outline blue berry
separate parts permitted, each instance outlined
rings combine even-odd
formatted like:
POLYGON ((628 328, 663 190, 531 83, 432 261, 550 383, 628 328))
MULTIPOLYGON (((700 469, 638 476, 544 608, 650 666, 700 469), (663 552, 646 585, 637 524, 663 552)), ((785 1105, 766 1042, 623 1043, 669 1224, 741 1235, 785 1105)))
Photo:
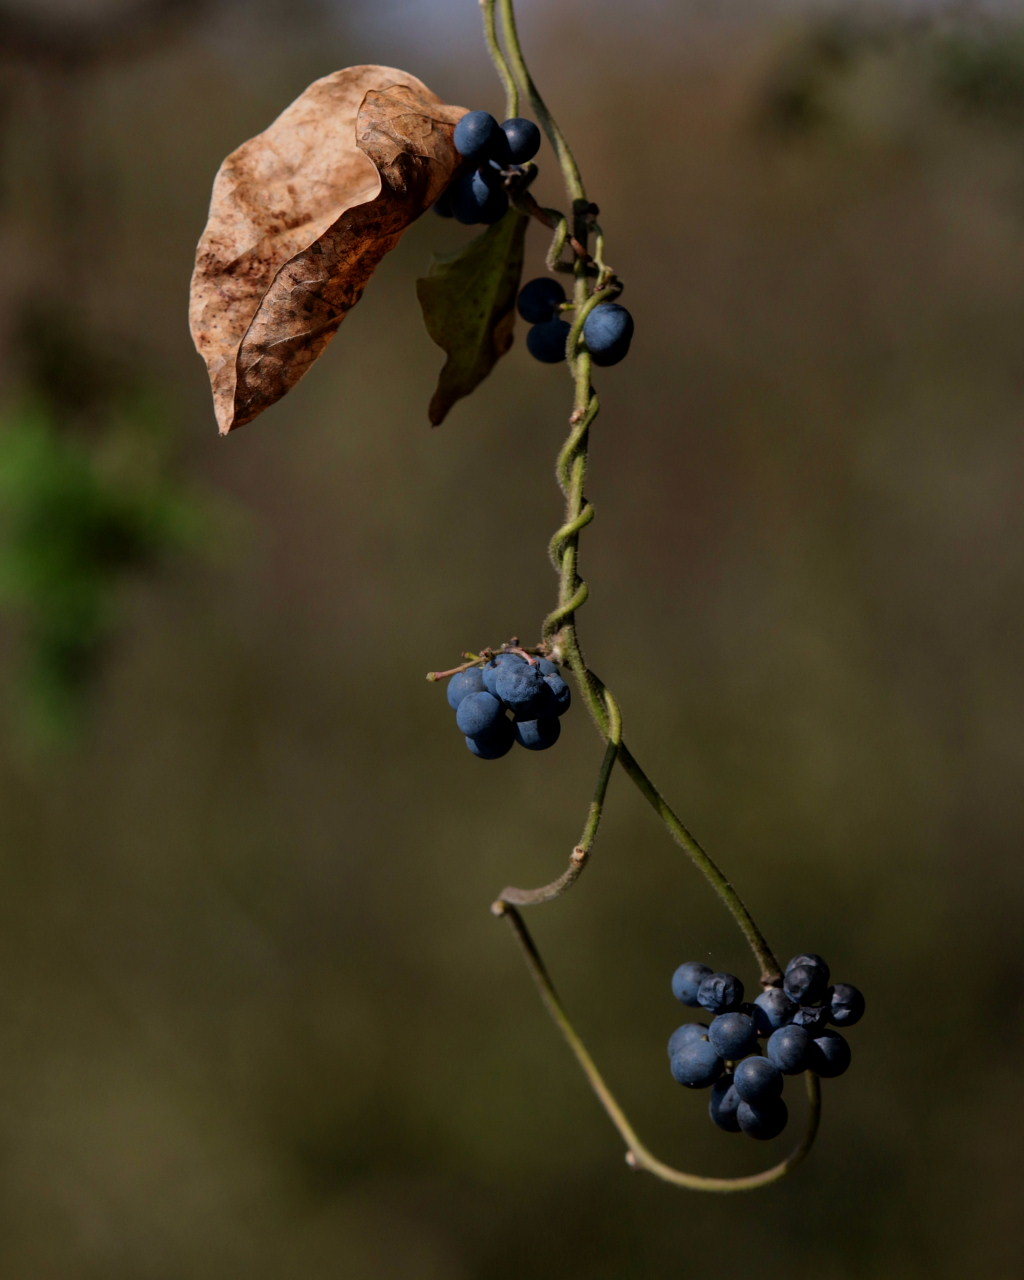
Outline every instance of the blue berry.
POLYGON ((468 113, 459 120, 454 129, 453 139, 456 150, 469 162, 481 164, 491 158, 502 160, 507 153, 508 143, 496 119, 486 111, 478 110, 468 113))
POLYGON ((837 983, 834 988, 830 1005, 829 1020, 837 1026, 845 1027, 853 1025, 860 1020, 865 1011, 865 999, 860 990, 851 984, 837 983))
POLYGON ((829 1006, 801 1006, 792 1017, 792 1024, 805 1029, 811 1033, 816 1034, 827 1026, 830 1016, 831 1010, 829 1006))
POLYGON ((673 1078, 679 1083, 692 1088, 708 1087, 721 1075, 724 1068, 722 1060, 708 1040, 703 1037, 691 1037, 682 1044, 670 1060, 670 1068, 673 1078))
POLYGON ((781 988, 772 987, 764 990, 754 1000, 755 1012, 754 1017, 759 1035, 770 1035, 772 1031, 790 1022, 798 1007, 785 993, 781 988))
POLYGON ((507 140, 510 162, 517 165, 524 164, 535 157, 541 145, 541 134, 537 125, 530 120, 520 117, 515 117, 505 121, 500 127, 507 140))
POLYGON ((449 678, 447 692, 447 700, 452 709, 456 710, 464 697, 471 693, 484 691, 483 676, 480 667, 472 667, 449 678))
POLYGON ((518 664, 505 663, 499 667, 494 680, 494 691, 496 696, 514 711, 528 716, 534 709, 543 707, 543 701, 552 696, 544 682, 544 677, 538 666, 523 661, 518 664))
POLYGON ((539 658, 537 664, 544 676, 555 675, 561 675, 561 670, 558 664, 549 659, 543 658, 539 658))
POLYGON ((737 1092, 744 1101, 759 1106, 781 1095, 783 1084, 782 1072, 767 1058, 762 1056, 751 1056, 742 1060, 736 1067, 734 1073, 734 1082, 737 1092))
POLYGON ((769 1060, 784 1074, 798 1074, 810 1067, 814 1049, 814 1042, 810 1033, 801 1026, 791 1025, 781 1027, 772 1033, 767 1042, 766 1053, 769 1060))
POLYGON ((456 722, 462 733, 469 737, 478 738, 492 730, 504 717, 504 709, 499 699, 487 692, 468 693, 461 701, 456 712, 456 722))
POLYGON ((747 1135, 759 1140, 768 1140, 777 1136, 783 1131, 788 1121, 788 1108, 780 1096, 764 1104, 755 1105, 741 1100, 737 1108, 736 1117, 739 1128, 747 1135))
POLYGON ((507 754, 514 744, 514 735, 511 721, 502 716, 493 727, 485 733, 477 736, 466 736, 465 740, 468 748, 473 754, 483 759, 497 759, 507 754))
POLYGON ((786 994, 798 1004, 810 1006, 822 1003, 828 992, 829 972, 827 966, 808 963, 798 963, 787 969, 783 984, 786 994))
POLYGON ((829 966, 821 956, 815 953, 805 953, 793 957, 789 960, 785 968, 786 974, 799 965, 807 966, 824 972, 826 984, 829 978, 829 966))
POLYGON ((709 1027, 709 1039, 722 1058, 731 1060, 742 1058, 756 1048, 756 1034, 752 1019, 746 1014, 739 1012, 727 1012, 714 1018, 709 1027))
POLYGON ((673 994, 677 1000, 693 1008, 698 1006, 698 990, 704 979, 712 974, 712 970, 705 964, 698 962, 686 962, 678 967, 673 975, 671 985, 673 994))
POLYGON ((741 1101, 733 1086, 733 1078, 731 1074, 725 1074, 714 1083, 709 1104, 709 1113, 712 1120, 718 1127, 728 1132, 740 1132, 736 1113, 741 1101))
POLYGON ((554 711, 557 716, 563 715, 569 708, 571 704, 571 691, 568 685, 560 675, 544 675, 544 683, 551 690, 554 700, 554 711))
POLYGON ((588 315, 583 325, 583 336, 594 364, 604 367, 618 363, 628 352, 634 330, 634 321, 628 310, 617 303, 598 304, 588 315))
POLYGON ((553 746, 560 736, 561 722, 555 717, 542 717, 537 719, 527 720, 516 720, 513 727, 516 741, 523 747, 530 750, 543 750, 553 746))
POLYGON ((686 1023, 676 1029, 669 1038, 668 1045, 668 1055, 670 1059, 690 1038, 706 1038, 708 1030, 707 1025, 702 1023, 686 1023))
POLYGON ((810 1068, 823 1078, 834 1078, 844 1073, 850 1065, 852 1055, 847 1040, 837 1032, 827 1030, 813 1040, 814 1049, 810 1068))
POLYGON ((552 364, 566 360, 566 346, 571 327, 568 322, 559 318, 535 324, 528 330, 526 344, 529 352, 540 362, 552 364))
POLYGON ((561 305, 566 301, 565 290, 559 281, 549 275, 531 280, 523 286, 518 295, 517 310, 523 320, 531 324, 545 323, 558 317, 561 305))
POLYGON ((509 203, 506 192, 481 170, 458 179, 453 189, 452 206, 456 219, 466 225, 486 224, 490 225, 498 221, 508 209, 509 203))
POLYGON ((722 972, 709 974, 702 982, 697 994, 698 1003, 711 1013, 721 1013, 733 1009, 743 1001, 743 984, 736 976, 722 972))
POLYGON ((495 695, 495 683, 499 669, 508 664, 522 664, 526 661, 519 654, 501 653, 483 668, 483 681, 485 689, 495 695))

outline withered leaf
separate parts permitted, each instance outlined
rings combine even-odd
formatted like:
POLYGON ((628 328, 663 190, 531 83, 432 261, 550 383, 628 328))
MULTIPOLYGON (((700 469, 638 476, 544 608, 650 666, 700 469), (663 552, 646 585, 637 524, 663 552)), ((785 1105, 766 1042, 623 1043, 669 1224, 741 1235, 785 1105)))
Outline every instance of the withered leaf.
POLYGON ((370 65, 345 68, 314 82, 264 131, 227 156, 215 179, 208 222, 198 247, 191 289, 190 321, 194 343, 207 364, 221 434, 250 421, 289 390, 310 367, 360 297, 374 269, 407 228, 446 188, 461 160, 452 143, 453 128, 466 109, 445 104, 415 77, 394 68, 370 65))
POLYGON ((455 402, 471 393, 512 345, 516 298, 522 273, 527 216, 512 210, 456 254, 435 256, 428 275, 417 281, 417 294, 429 336, 448 354, 427 412, 432 426, 440 425, 455 402))

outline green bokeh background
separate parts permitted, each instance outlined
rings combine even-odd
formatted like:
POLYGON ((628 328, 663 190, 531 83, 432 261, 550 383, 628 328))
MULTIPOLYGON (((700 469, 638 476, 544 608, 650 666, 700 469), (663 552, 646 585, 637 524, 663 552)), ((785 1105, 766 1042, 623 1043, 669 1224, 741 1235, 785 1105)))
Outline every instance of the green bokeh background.
MULTIPOLYGON (((3 61, 0 344, 5 405, 21 404, 31 377, 20 322, 42 300, 67 321, 58 391, 73 408, 83 377, 72 356, 107 351, 159 407, 165 477, 205 509, 195 533, 167 556, 110 578, 111 626, 74 737, 41 747, 25 725, 28 629, 17 606, 5 614, 0 765, 0 1273, 23 1280, 206 1280, 710 1277, 1017 1277, 1021 1274, 1022 750, 1024 60, 1019 9, 678 3, 523 3, 521 30, 537 78, 574 144, 638 326, 629 362, 601 373, 582 567, 593 591, 580 622, 588 657, 619 695, 633 749, 735 882, 780 954, 816 949, 869 997, 848 1077, 826 1084, 823 1137, 807 1164, 781 1186, 740 1198, 693 1197, 626 1169, 620 1143, 544 1014, 511 939, 486 909, 504 883, 537 884, 561 870, 581 825, 601 745, 578 707, 554 752, 484 764, 468 756, 426 671, 514 633, 533 638, 556 589, 544 548, 561 515, 552 462, 566 425, 568 379, 514 348, 485 386, 432 433, 425 412, 442 356, 421 330, 412 280, 469 233, 427 216, 389 257, 311 376, 261 419, 221 442, 185 322, 187 282, 216 164, 320 74, 359 61, 406 66, 449 101, 501 110, 472 4, 207 5, 194 19, 75 75, 35 58, 3 61)), ((643 1135, 662 1157, 702 1173, 750 1173, 787 1149, 721 1136, 667 1073, 663 1042, 680 1019, 667 979, 689 957, 756 978, 741 937, 621 775, 591 867, 569 898, 529 916, 569 1007, 643 1135)), ((556 166, 545 151, 539 193, 558 201, 556 166)), ((528 269, 541 269, 545 240, 533 231, 528 269)), ((87 447, 99 450, 106 419, 95 411, 87 447)))

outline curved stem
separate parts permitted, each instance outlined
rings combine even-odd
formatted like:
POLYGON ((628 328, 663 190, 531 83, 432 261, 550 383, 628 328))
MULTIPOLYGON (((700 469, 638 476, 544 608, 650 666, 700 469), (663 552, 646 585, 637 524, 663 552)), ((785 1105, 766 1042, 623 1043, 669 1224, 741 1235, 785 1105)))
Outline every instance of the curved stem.
POLYGON ((519 89, 500 44, 496 27, 495 0, 480 0, 486 42, 491 59, 505 88, 506 100, 505 114, 508 119, 519 115, 519 89))
POLYGON ((500 5, 505 41, 511 63, 518 81, 529 98, 535 115, 554 149, 564 176, 568 193, 571 200, 582 205, 588 203, 581 176, 572 151, 560 128, 548 109, 535 84, 526 64, 519 38, 512 0, 500 0, 500 5))
POLYGON ((800 1143, 784 1160, 758 1174, 733 1178, 708 1177, 679 1170, 656 1158, 642 1142, 602 1075, 565 1009, 522 917, 514 907, 499 900, 492 909, 496 915, 504 917, 513 929, 546 1008, 566 1040, 597 1098, 627 1147, 626 1158, 631 1167, 642 1169, 674 1185, 697 1191, 727 1193, 761 1188, 781 1179, 809 1153, 818 1131, 821 1107, 819 1082, 813 1072, 806 1072, 806 1085, 809 1102, 809 1113, 807 1129, 800 1143))

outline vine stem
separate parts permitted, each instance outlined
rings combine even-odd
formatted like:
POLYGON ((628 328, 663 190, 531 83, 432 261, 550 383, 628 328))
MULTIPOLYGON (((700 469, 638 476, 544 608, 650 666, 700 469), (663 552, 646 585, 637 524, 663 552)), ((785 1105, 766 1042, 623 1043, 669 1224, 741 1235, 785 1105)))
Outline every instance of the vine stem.
MULTIPOLYGON (((510 66, 555 151, 572 207, 571 233, 574 319, 567 338, 566 359, 575 385, 569 433, 556 461, 556 476, 565 500, 565 519, 550 541, 549 553, 559 579, 558 602, 542 625, 542 643, 555 659, 567 663, 606 748, 580 843, 574 847, 567 870, 553 882, 533 891, 508 887, 491 907, 495 915, 505 918, 513 929, 547 1009, 561 1031, 592 1088, 627 1147, 627 1161, 675 1185, 699 1191, 726 1192, 754 1189, 777 1181, 803 1159, 813 1144, 820 1120, 820 1089, 816 1075, 806 1072, 810 1112, 806 1135, 790 1157, 760 1174, 736 1178, 709 1178, 678 1170, 660 1161, 643 1145, 603 1077, 564 1008, 517 907, 551 901, 570 889, 586 864, 600 824, 609 781, 616 761, 655 811, 661 821, 729 910, 758 962, 763 986, 781 983, 780 966, 759 927, 734 887, 675 813, 623 741, 621 716, 612 693, 588 666, 577 634, 576 613, 589 597, 589 587, 579 572, 579 540, 583 529, 594 519, 594 511, 585 494, 590 429, 601 407, 591 383, 591 356, 582 339, 584 322, 594 307, 620 293, 621 285, 604 263, 604 237, 594 221, 596 208, 590 204, 572 150, 542 98, 527 67, 519 39, 512 0, 499 0, 506 60, 493 23, 495 0, 481 0, 495 63, 503 79, 510 66), (594 230, 597 250, 591 259, 589 245, 590 230, 594 230), (594 288, 589 281, 595 262, 600 269, 594 288)), ((548 266, 556 267, 570 234, 568 219, 554 214, 555 238, 548 256, 548 266)))
POLYGON ((519 89, 498 38, 496 27, 495 0, 480 0, 480 6, 482 11, 485 39, 491 59, 505 88, 506 100, 505 118, 517 117, 519 112, 519 89))
POLYGON ((512 905, 499 901, 492 908, 495 914, 507 920, 518 941, 546 1008, 567 1042, 598 1100, 627 1147, 626 1160, 631 1167, 644 1170, 676 1186, 703 1192, 726 1193, 757 1189, 777 1182, 803 1160, 812 1147, 820 1121, 821 1105, 819 1080, 813 1072, 805 1072, 809 1109, 807 1127, 800 1143, 784 1160, 754 1175, 726 1178, 702 1176, 679 1170, 655 1157, 640 1139, 598 1068, 568 1015, 532 938, 519 912, 512 905))

